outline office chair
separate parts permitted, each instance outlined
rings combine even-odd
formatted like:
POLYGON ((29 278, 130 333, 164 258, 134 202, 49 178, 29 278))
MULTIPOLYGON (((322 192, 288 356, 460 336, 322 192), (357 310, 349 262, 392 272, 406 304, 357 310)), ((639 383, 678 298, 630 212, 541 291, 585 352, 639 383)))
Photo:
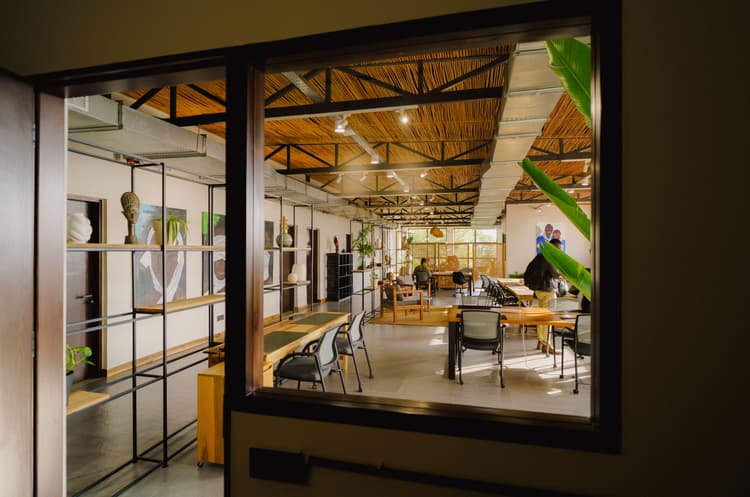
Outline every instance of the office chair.
POLYGON ((467 291, 468 289, 468 282, 465 278, 463 272, 459 271, 454 271, 452 274, 452 280, 455 286, 456 291, 453 296, 458 296, 463 294, 461 291, 464 285, 467 285, 467 291))
POLYGON ((501 388, 505 388, 502 364, 503 362, 504 329, 506 325, 501 324, 501 317, 500 313, 484 310, 463 310, 461 314, 461 325, 458 336, 458 360, 460 384, 463 384, 462 373, 462 356, 465 349, 483 350, 490 351, 497 354, 500 367, 501 388))
POLYGON ((363 349, 365 354, 369 370, 369 378, 373 378, 372 370, 368 352, 364 339, 363 331, 364 325, 363 320, 365 313, 364 309, 356 314, 351 324, 346 331, 338 330, 336 338, 336 347, 340 355, 351 356, 354 366, 358 382, 359 392, 363 391, 355 355, 356 349, 363 349))
POLYGON ((323 392, 326 392, 324 378, 333 371, 337 371, 340 377, 343 393, 347 393, 339 361, 335 337, 342 326, 335 326, 326 331, 320 339, 309 343, 305 346, 302 352, 295 352, 282 358, 274 374, 274 386, 278 386, 279 380, 284 379, 297 380, 297 388, 299 391, 301 380, 321 384, 323 392))

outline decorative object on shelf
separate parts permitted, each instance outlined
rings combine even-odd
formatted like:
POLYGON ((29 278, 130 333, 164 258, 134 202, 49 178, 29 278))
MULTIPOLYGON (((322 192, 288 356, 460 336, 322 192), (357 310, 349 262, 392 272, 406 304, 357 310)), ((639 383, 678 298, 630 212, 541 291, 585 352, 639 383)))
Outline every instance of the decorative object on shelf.
MULTIPOLYGON (((167 244, 176 244, 181 228, 184 229, 186 235, 188 231, 188 225, 186 220, 179 218, 173 213, 168 216, 166 229, 167 239, 167 244)), ((154 238, 157 245, 162 245, 162 218, 157 218, 152 221, 154 232, 154 238)))
POLYGON ((67 216, 67 241, 74 243, 86 243, 91 237, 93 230, 90 220, 82 213, 69 213, 67 216))
POLYGON ((137 236, 136 236, 134 227, 138 220, 140 212, 140 201, 137 195, 133 192, 124 192, 121 197, 121 204, 123 209, 122 213, 125 217, 128 223, 128 234, 125 238, 125 244, 138 244, 139 242, 137 236))
POLYGON ((280 234, 276 238, 276 242, 279 247, 291 247, 293 243, 292 235, 288 233, 287 217, 282 215, 281 226, 281 230, 280 234))
MULTIPOLYGON (((274 257, 273 252, 268 250, 264 252, 264 285, 269 285, 273 283, 273 273, 274 257)), ((264 221, 264 246, 268 248, 273 246, 274 234, 274 221, 264 221)))
POLYGON ((362 227, 357 236, 352 243, 353 248, 358 251, 360 258, 360 262, 359 269, 365 269, 367 266, 367 259, 374 251, 374 247, 370 239, 372 230, 372 225, 369 223, 365 223, 362 227))
POLYGON ((437 227, 433 226, 430 231, 430 233, 433 237, 437 238, 441 238, 444 236, 444 232, 437 227))
POLYGON ((402 249, 405 248, 408 242, 407 241, 407 235, 403 234, 401 238, 401 247, 402 249))
POLYGON ((293 265, 291 270, 289 274, 288 273, 287 281, 290 283, 296 283, 299 281, 299 277, 295 271, 295 266, 297 265, 293 265))
POLYGON ((77 367, 82 364, 94 365, 94 363, 88 359, 92 354, 92 350, 86 346, 78 346, 74 347, 66 343, 66 391, 67 389, 66 405, 72 388, 74 372, 77 367))
POLYGON ((387 255, 387 253, 384 257, 384 262, 386 266, 387 266, 391 264, 391 259, 390 255, 387 255))
MULTIPOLYGON (((148 251, 137 253, 135 268, 135 307, 146 306, 161 303, 163 297, 168 302, 185 299, 187 286, 186 252, 173 250, 164 254, 154 251, 148 251), (166 261, 167 282, 162 282, 162 261, 166 261)), ((152 220, 162 217, 162 207, 148 204, 141 204, 140 215, 135 227, 135 232, 141 243, 156 244, 152 220)), ((173 214, 178 218, 187 219, 187 210, 167 207, 167 218, 173 214)), ((177 240, 185 239, 182 230, 177 240)))
POLYGON ((374 247, 377 251, 378 250, 382 248, 382 242, 380 239, 376 239, 374 243, 374 247))
POLYGON ((334 236, 333 241, 335 248, 335 253, 339 253, 339 242, 336 236, 334 236))
MULTIPOLYGON (((216 250, 210 253, 206 252, 202 253, 203 273, 203 280, 202 289, 203 295, 209 294, 209 288, 210 280, 213 280, 213 293, 221 293, 225 292, 226 286, 226 274, 225 270, 226 254, 225 250, 216 250)), ((226 222, 225 215, 221 214, 213 214, 213 241, 209 236, 209 213, 205 211, 201 215, 202 221, 202 235, 201 240, 203 245, 211 245, 224 247, 226 244, 226 222)))
POLYGON ((299 263, 295 263, 292 267, 292 271, 296 273, 298 277, 298 281, 302 281, 306 280, 307 276, 307 268, 306 264, 299 263))

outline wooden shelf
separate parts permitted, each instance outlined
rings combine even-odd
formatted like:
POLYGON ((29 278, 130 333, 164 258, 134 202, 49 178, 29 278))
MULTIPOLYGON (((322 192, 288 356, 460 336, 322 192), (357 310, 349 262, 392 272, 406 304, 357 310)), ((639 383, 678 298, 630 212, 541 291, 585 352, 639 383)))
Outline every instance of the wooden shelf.
MULTIPOLYGON (((286 282, 284 284, 284 290, 296 287, 306 286, 311 284, 311 280, 301 280, 303 281, 298 281, 294 283, 290 283, 286 282)), ((274 284, 272 285, 264 286, 264 290, 269 290, 274 291, 282 289, 280 284, 274 284)))
MULTIPOLYGON (((73 251, 161 251, 163 246, 154 244, 120 244, 98 243, 67 243, 67 249, 73 251)), ((225 250, 225 246, 197 245, 167 245, 167 251, 216 251, 225 250)))
MULTIPOLYGON (((167 303, 167 312, 175 312, 203 306, 215 303, 219 303, 225 300, 225 294, 215 294, 171 302, 167 303)), ((156 305, 141 307, 137 307, 133 310, 137 313, 146 314, 161 314, 163 310, 163 304, 156 304, 156 305)))
POLYGON ((280 250, 280 249, 284 252, 305 251, 310 251, 312 247, 275 247, 271 246, 273 247, 264 247, 264 250, 280 250))
POLYGON ((70 394, 67 407, 67 416, 92 406, 103 402, 109 399, 110 395, 106 393, 83 391, 75 391, 70 394))

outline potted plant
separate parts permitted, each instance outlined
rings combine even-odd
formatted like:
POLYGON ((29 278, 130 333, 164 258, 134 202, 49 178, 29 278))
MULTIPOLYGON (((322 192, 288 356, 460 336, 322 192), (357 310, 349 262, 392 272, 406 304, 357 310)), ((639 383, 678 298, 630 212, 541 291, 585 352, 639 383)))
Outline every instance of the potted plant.
POLYGON ((66 406, 67 404, 67 398, 69 398, 73 381, 73 374, 78 366, 82 364, 94 365, 94 363, 88 359, 92 354, 92 350, 87 346, 72 346, 66 343, 66 390, 67 394, 66 399, 66 406))
MULTIPOLYGON (((188 224, 186 220, 179 218, 174 214, 170 214, 167 219, 166 229, 167 239, 167 244, 174 244, 176 243, 180 228, 184 228, 187 235, 188 229, 188 224)), ((153 219, 152 223, 154 231, 155 244, 162 245, 162 218, 153 219)))
POLYGON ((374 251, 374 247, 370 239, 372 228, 371 224, 367 223, 362 228, 352 243, 352 247, 360 254, 361 261, 359 269, 365 269, 367 259, 374 251))

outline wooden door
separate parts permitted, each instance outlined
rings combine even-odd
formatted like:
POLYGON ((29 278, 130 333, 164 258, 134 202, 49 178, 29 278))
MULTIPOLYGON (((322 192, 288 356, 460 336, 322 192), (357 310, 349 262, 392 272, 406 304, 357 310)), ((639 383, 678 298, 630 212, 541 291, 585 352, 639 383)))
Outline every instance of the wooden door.
MULTIPOLYGON (((75 323, 91 319, 101 315, 100 269, 100 252, 68 252, 67 257, 66 285, 67 291, 66 301, 67 323, 75 323)), ((89 378, 97 377, 102 375, 102 361, 101 330, 67 336, 65 341, 72 346, 87 346, 91 348, 93 353, 91 359, 94 365, 87 365, 77 368, 74 374, 74 382, 89 378)), ((91 221, 93 231, 90 243, 100 243, 100 207, 98 202, 68 199, 67 204, 67 214, 82 213, 91 221)), ((73 327, 73 329, 82 329, 90 324, 73 327)))

